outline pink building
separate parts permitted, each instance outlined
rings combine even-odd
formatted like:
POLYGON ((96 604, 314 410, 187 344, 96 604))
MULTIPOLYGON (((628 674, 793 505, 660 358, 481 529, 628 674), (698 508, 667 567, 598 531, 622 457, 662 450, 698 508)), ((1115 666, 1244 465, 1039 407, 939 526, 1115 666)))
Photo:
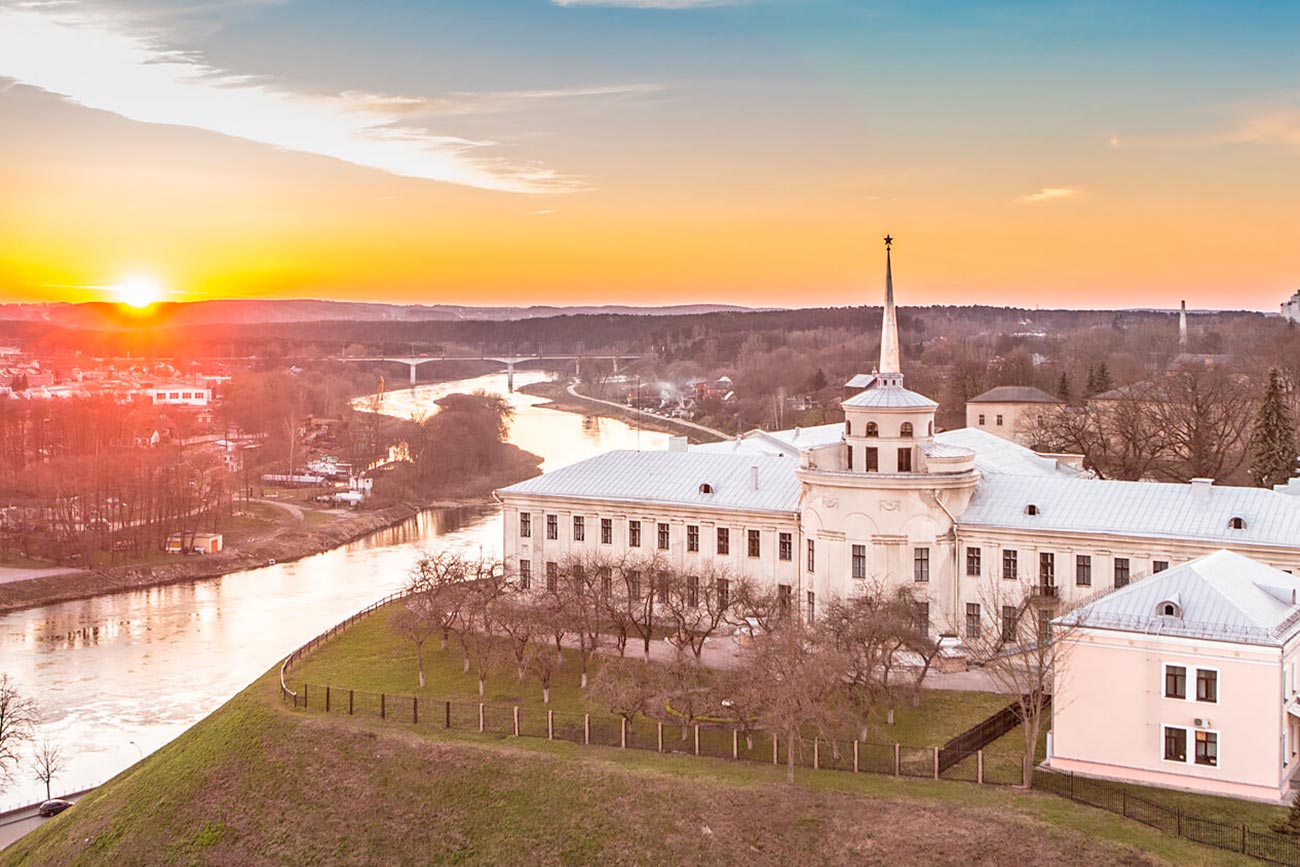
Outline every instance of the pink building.
POLYGON ((1297 698, 1300 645, 1300 578, 1225 549, 1143 579, 1085 604, 1055 621, 1061 653, 1056 673, 1049 765, 1053 768, 1138 783, 1273 800, 1289 796, 1300 761, 1300 703, 1297 698))

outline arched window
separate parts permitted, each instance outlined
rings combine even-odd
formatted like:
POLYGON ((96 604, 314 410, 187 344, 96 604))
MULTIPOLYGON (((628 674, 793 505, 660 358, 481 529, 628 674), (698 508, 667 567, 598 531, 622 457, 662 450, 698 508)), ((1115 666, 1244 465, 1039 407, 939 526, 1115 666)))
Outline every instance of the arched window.
POLYGON ((1157 607, 1157 612, 1160 616, 1173 617, 1180 617, 1179 605, 1172 601, 1163 601, 1157 607))
POLYGON ((877 423, 873 421, 869 421, 866 426, 866 430, 865 437, 878 437, 878 427, 877 423))
POLYGON ((927 436, 933 436, 933 421, 929 421, 927 431, 927 436))
POLYGON ((1039 507, 1035 504, 1030 503, 1025 508, 1025 514, 1029 516, 1037 516, 1040 512, 1039 507))
POLYGON ((714 490, 711 484, 707 483, 701 483, 699 486, 699 492, 702 494, 712 494, 714 490))
POLYGON ((1244 518, 1237 516, 1233 516, 1229 522, 1229 529, 1242 530, 1246 529, 1246 522, 1244 518))
POLYGON ((850 420, 846 419, 845 426, 846 424, 845 431, 846 435, 852 436, 852 426, 850 420))
POLYGON ((900 428, 900 438, 909 438, 913 437, 913 425, 909 422, 904 422, 900 428))

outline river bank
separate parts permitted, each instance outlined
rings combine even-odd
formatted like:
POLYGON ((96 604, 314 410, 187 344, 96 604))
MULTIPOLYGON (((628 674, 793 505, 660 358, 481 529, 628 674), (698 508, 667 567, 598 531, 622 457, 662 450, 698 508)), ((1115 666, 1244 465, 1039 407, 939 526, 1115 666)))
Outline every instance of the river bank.
POLYGON ((583 395, 570 388, 570 380, 549 380, 524 386, 516 390, 523 393, 547 399, 546 408, 587 416, 598 416, 614 419, 647 430, 677 436, 687 436, 692 443, 712 442, 727 439, 723 433, 705 427, 623 406, 601 399, 583 395))

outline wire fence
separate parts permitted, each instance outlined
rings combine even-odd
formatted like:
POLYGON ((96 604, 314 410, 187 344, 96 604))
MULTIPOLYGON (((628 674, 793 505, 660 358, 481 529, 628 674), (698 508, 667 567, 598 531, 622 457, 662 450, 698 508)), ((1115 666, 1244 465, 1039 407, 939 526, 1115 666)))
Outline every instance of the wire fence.
POLYGON ((1078 802, 1119 814, 1169 834, 1203 844, 1276 864, 1300 866, 1300 838, 1242 824, 1227 823, 1196 816, 1181 809, 1164 805, 1136 793, 1119 783, 1076 775, 1072 772, 1040 770, 1034 777, 1034 787, 1078 802))

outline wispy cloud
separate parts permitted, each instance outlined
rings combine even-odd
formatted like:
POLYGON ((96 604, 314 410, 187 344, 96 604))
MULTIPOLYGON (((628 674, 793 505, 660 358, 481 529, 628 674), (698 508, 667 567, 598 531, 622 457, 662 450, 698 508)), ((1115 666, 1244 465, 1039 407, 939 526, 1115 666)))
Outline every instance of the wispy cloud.
POLYGON ((563 100, 608 98, 615 99, 660 92, 665 89, 662 85, 649 83, 589 86, 549 89, 472 92, 454 92, 434 97, 410 97, 375 94, 358 91, 346 91, 339 96, 348 105, 364 111, 382 111, 405 116, 451 116, 498 113, 525 110, 546 103, 563 100))
POLYGON ((1019 203, 1026 204, 1036 204, 1078 197, 1080 191, 1074 188, 1054 187, 1046 187, 1036 192, 1020 196, 1015 200, 1019 203))
POLYGON ((593 6, 647 9, 667 9, 672 10, 741 5, 749 0, 551 0, 554 5, 566 7, 593 6))
POLYGON ((1292 109, 1283 109, 1256 115, 1248 119, 1234 129, 1216 138, 1219 143, 1248 143, 1281 145, 1291 147, 1300 147, 1300 110, 1292 109))
POLYGON ((63 96, 73 102, 138 121, 193 127, 297 152, 326 156, 397 175, 518 193, 564 192, 583 188, 582 182, 541 165, 511 162, 489 154, 491 142, 444 134, 412 121, 417 114, 444 115, 503 110, 530 100, 627 92, 627 88, 593 88, 564 91, 521 91, 482 95, 454 94, 441 100, 348 92, 334 97, 321 97, 279 88, 206 64, 200 56, 171 49, 157 37, 128 31, 120 23, 64 1, 4 3, 0 0, 0 76, 63 96))

